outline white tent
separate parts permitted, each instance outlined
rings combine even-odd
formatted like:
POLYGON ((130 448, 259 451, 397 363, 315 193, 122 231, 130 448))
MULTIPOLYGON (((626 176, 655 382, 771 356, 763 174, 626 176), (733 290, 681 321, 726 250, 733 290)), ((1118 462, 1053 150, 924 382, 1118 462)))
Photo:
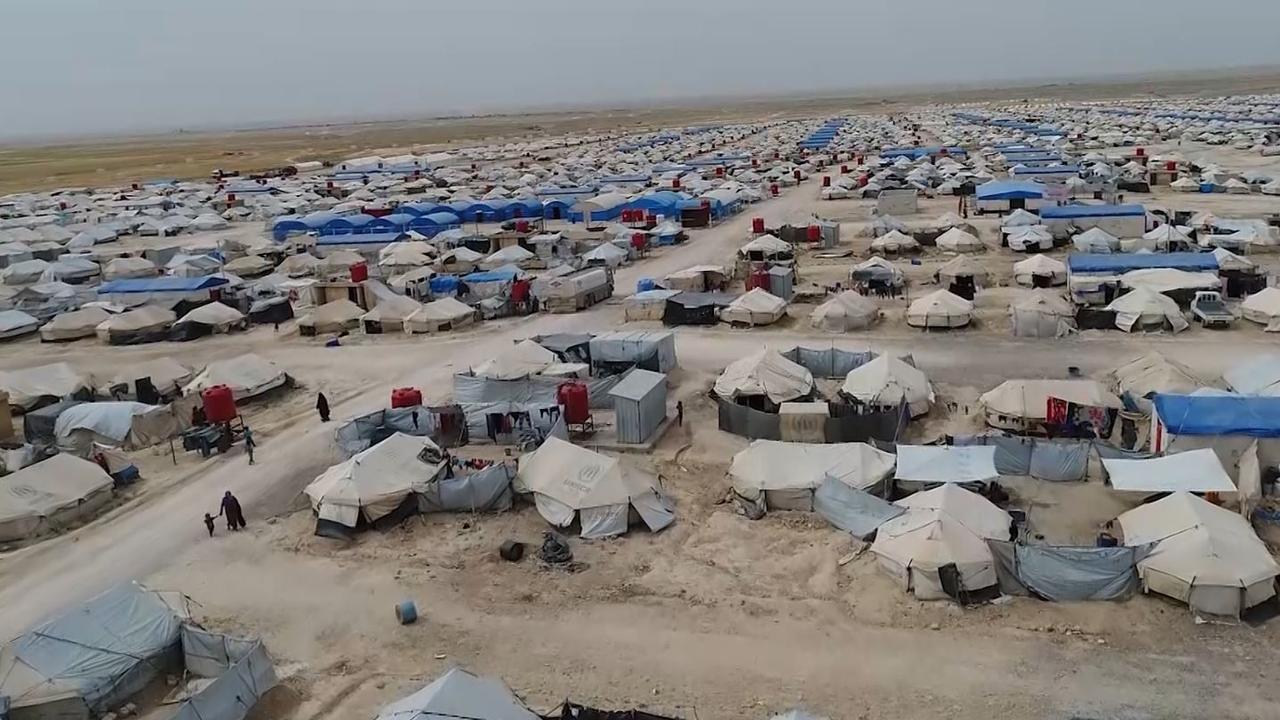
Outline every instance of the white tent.
POLYGON ((1143 240, 1153 243, 1148 248, 1157 251, 1166 251, 1173 247, 1184 247, 1191 246, 1193 242, 1190 237, 1177 227, 1171 224, 1163 224, 1143 234, 1143 240))
POLYGON ((743 398, 764 396, 773 403, 779 404, 808 396, 813 390, 813 378, 809 370, 785 358, 776 351, 766 348, 729 364, 715 382, 714 389, 716 395, 726 400, 735 401, 743 398))
POLYGON ((902 582, 904 589, 921 599, 946 599, 939 571, 945 566, 955 564, 962 590, 975 591, 997 585, 997 577, 987 540, 1008 540, 1012 520, 1008 514, 980 496, 953 485, 944 485, 932 490, 915 494, 897 502, 908 512, 881 525, 871 549, 883 569, 902 582))
POLYGON ((1008 380, 979 397, 979 403, 985 413, 987 423, 993 427, 1014 430, 1030 430, 1047 421, 1047 406, 1050 399, 1060 399, 1079 406, 1117 410, 1123 407, 1122 402, 1095 380, 1075 380, 1008 380))
POLYGON ((626 262, 629 256, 628 251, 623 249, 612 243, 606 242, 581 255, 582 259, 587 265, 603 265, 609 267, 616 267, 626 262))
POLYGON ((980 239, 973 235, 958 228, 953 227, 942 234, 935 241, 938 248, 944 251, 962 253, 978 252, 986 249, 980 239))
POLYGON ((447 460, 439 447, 428 438, 397 433, 383 441, 326 470, 304 489, 319 520, 336 523, 351 528, 357 527, 361 521, 372 524, 396 511, 412 495, 424 491, 428 483, 446 468, 447 460))
POLYGON ((242 257, 231 260, 223 265, 222 271, 244 277, 255 277, 269 273, 275 268, 273 262, 264 256, 254 255, 247 255, 242 257))
POLYGON ((511 245, 495 252, 486 257, 479 263, 479 267, 486 270, 490 270, 511 264, 518 265, 523 262, 531 261, 537 257, 534 253, 518 245, 511 245))
POLYGON ((1115 490, 1146 493, 1169 492, 1192 492, 1199 493, 1212 492, 1235 493, 1236 487, 1224 469, 1220 460, 1212 449, 1200 448, 1158 457, 1144 459, 1106 458, 1102 459, 1110 484, 1115 490))
POLYGON ((109 261, 103 266, 102 275, 104 280, 110 280, 132 278, 151 277, 159 274, 159 269, 155 263, 143 257, 118 257, 109 261))
POLYGON ((1065 263, 1041 254, 1038 254, 1013 264, 1014 280, 1020 285, 1029 287, 1037 284, 1037 278, 1043 283, 1054 286, 1065 284, 1067 277, 1067 269, 1065 263))
POLYGON ((286 384, 289 378, 279 367, 255 354, 249 353, 231 359, 215 361, 209 364, 185 389, 186 394, 197 393, 209 387, 217 385, 226 385, 230 387, 234 396, 237 401, 245 400, 286 384))
POLYGON ((569 527, 577 517, 581 527, 580 537, 591 539, 624 534, 628 530, 630 513, 634 510, 651 532, 658 532, 674 522, 674 509, 662 493, 656 478, 623 466, 617 459, 597 453, 552 436, 534 452, 521 459, 516 481, 518 491, 533 493, 538 512, 555 527, 569 527))
POLYGON ((98 325, 108 318, 110 314, 104 309, 93 306, 58 315, 43 326, 40 330, 42 341, 49 342, 67 341, 81 338, 94 336, 98 325))
POLYGON ((1154 330, 1169 329, 1176 333, 1186 329, 1189 325, 1175 301, 1167 296, 1145 287, 1139 287, 1113 301, 1105 309, 1116 313, 1116 327, 1130 333, 1135 330, 1154 330))
POLYGON ((1111 234, 1100 228, 1093 227, 1073 237, 1072 242, 1077 251, 1089 253, 1108 253, 1118 251, 1120 247, 1120 240, 1111 234))
POLYGON ((246 319, 244 314, 238 310, 220 302, 213 302, 195 308, 176 321, 175 327, 192 324, 208 326, 213 333, 224 333, 229 332, 237 326, 245 323, 246 319))
POLYGON ((342 298, 324 304, 311 310, 297 320, 297 326, 304 331, 311 334, 332 333, 355 329, 359 324, 360 318, 367 312, 357 304, 346 298, 342 298))
POLYGON ((1241 305, 1243 317, 1251 321, 1264 325, 1266 332, 1280 332, 1280 288, 1268 287, 1248 297, 1241 305))
POLYGON ((1190 394, 1202 388, 1215 385, 1197 376, 1187 367, 1156 352, 1149 352, 1124 363, 1110 372, 1111 386, 1117 395, 1128 393, 1138 406, 1149 413, 1151 409, 1150 397, 1156 393, 1175 394, 1190 394))
POLYGON ((789 259, 794 253, 794 248, 788 243, 770 234, 765 234, 754 238, 740 247, 738 252, 741 257, 750 259, 754 256, 764 260, 789 259))
POLYGON ((1118 516, 1126 545, 1135 547, 1156 543, 1151 552, 1138 563, 1138 572, 1145 591, 1163 594, 1186 602, 1195 611, 1216 616, 1235 616, 1275 595, 1275 580, 1280 568, 1247 521, 1238 514, 1216 506, 1187 492, 1177 492, 1158 501, 1138 507, 1118 516))
POLYGON ((971 258, 966 256, 959 256, 943 264, 936 272, 936 276, 941 283, 950 284, 961 278, 972 278, 975 284, 984 285, 988 278, 987 270, 971 258))
POLYGON ((472 271, 485 256, 465 246, 460 246, 447 251, 440 255, 439 262, 442 269, 448 272, 463 273, 472 271))
POLYGON ((527 708, 502 681, 492 678, 477 676, 463 669, 454 667, 426 686, 414 693, 382 708, 375 720, 460 720, 473 718, 477 720, 540 720, 539 716, 527 708))
POLYGON ((40 326, 40 320, 20 310, 0 310, 0 340, 19 337, 35 332, 40 326))
POLYGON ((510 380, 522 378, 540 373, 549 366, 558 362, 556 355, 531 340, 524 340, 474 368, 475 375, 498 380, 510 380))
POLYGON ((424 307, 420 302, 408 297, 394 294, 390 294, 380 298, 375 306, 369 311, 360 317, 361 326, 366 333, 392 332, 399 332, 404 330, 406 319, 424 307))
POLYGON ((907 402, 912 418, 927 414, 935 398, 934 389, 923 372, 898 357, 884 354, 850 371, 842 384, 841 393, 865 405, 877 408, 895 408, 903 399, 907 402))
POLYGON ((967 326, 972 319, 973 303, 941 288, 912 302, 907 311, 907 323, 914 327, 937 328, 957 328, 967 326))
POLYGON ((1218 290, 1221 286, 1221 281, 1217 274, 1212 272, 1190 272, 1174 268, 1148 268, 1126 272, 1121 277, 1121 286, 1127 288, 1145 288, 1161 293, 1184 290, 1218 290))
POLYGON ((287 256, 277 267, 276 272, 291 277, 300 277, 313 274, 322 266, 323 261, 313 255, 306 253, 287 256))
POLYGON ((1070 302, 1057 292, 1042 289, 1033 291, 1010 305, 1013 334, 1018 337, 1034 337, 1057 338, 1067 336, 1076 330, 1075 308, 1070 302))
POLYGON ((176 320, 176 314, 170 309, 154 305, 143 305, 120 314, 110 316, 99 324, 94 330, 101 340, 114 344, 160 340, 176 320))
POLYGON ((475 309, 451 297, 444 297, 425 304, 404 319, 404 332, 409 333, 431 333, 448 331, 461 328, 473 323, 476 315, 475 309))
POLYGON ((874 239, 870 245, 871 251, 876 252, 893 253, 912 252, 920 249, 920 243, 913 237, 895 229, 874 239))
POLYGON ((735 493, 745 501, 755 503, 763 510, 813 510, 813 492, 829 478, 833 478, 853 488, 870 491, 892 475, 895 464, 895 455, 879 450, 865 443, 842 443, 820 444, 754 440, 749 447, 734 456, 729 474, 735 493))
POLYGON ((852 330, 862 330, 870 328, 879 317, 880 311, 875 302, 856 292, 847 290, 832 297, 820 305, 811 313, 810 320, 812 327, 831 332, 846 332, 852 330))
POLYGON ((92 388, 91 380, 88 374, 79 372, 66 363, 59 362, 47 365, 8 371, 0 371, 0 391, 4 391, 8 396, 9 405, 26 410, 34 406, 43 398, 65 399, 83 390, 88 390, 92 388))
POLYGON ((1002 223, 1002 229, 1039 225, 1043 222, 1038 215, 1022 208, 1018 208, 1009 213, 1004 219, 1002 223))
POLYGON ((1054 245, 1054 239, 1052 234, 1044 225, 1028 225, 1008 229, 1007 244, 1013 251, 1024 252, 1036 250, 1041 251, 1051 250, 1054 245))
POLYGON ((761 288, 756 288, 738 297, 722 310, 720 316, 721 321, 733 324, 740 324, 752 326, 772 324, 786 315, 787 302, 761 288))
POLYGON ((181 394, 182 387, 190 381, 193 375, 192 370, 169 357, 157 357, 149 360, 134 362, 118 371, 106 384, 100 385, 99 392, 104 395, 112 395, 112 387, 125 386, 124 397, 135 397, 137 390, 137 380, 148 377, 153 385, 161 394, 167 394, 172 391, 176 394, 181 394))
POLYGON ((85 518, 102 507, 110 500, 114 483, 112 479, 98 464, 61 452, 49 459, 0 478, 0 542, 13 542, 57 531, 85 518))

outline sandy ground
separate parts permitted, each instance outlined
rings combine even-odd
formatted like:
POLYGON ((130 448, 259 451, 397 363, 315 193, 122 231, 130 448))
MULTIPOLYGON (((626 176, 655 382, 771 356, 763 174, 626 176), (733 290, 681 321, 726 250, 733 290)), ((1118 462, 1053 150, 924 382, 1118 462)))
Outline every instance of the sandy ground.
MULTIPOLYGON (((617 273, 618 298, 581 314, 503 320, 451 336, 356 338, 340 349, 269 329, 189 343, 106 349, 92 341, 58 346, 56 358, 102 374, 163 354, 193 365, 251 350, 276 361, 298 379, 301 389, 246 411, 260 441, 258 465, 238 454, 204 461, 181 455, 175 468, 166 449, 141 453, 146 478, 130 500, 79 530, 0 556, 0 636, 10 636, 49 614, 129 577, 191 594, 210 625, 263 635, 289 679, 259 715, 272 718, 366 717, 455 663, 502 676, 535 707, 546 711, 564 697, 614 707, 642 706, 696 718, 760 717, 799 704, 834 717, 1087 718, 1275 717, 1278 627, 1196 626, 1185 607, 1151 597, 1110 604, 1048 604, 1026 599, 970 609, 911 600, 863 554, 841 566, 855 543, 811 515, 779 512, 752 523, 723 503, 728 461, 746 442, 718 431, 706 390, 724 365, 765 345, 783 348, 797 344, 908 353, 961 409, 953 418, 939 410, 911 431, 917 437, 976 426, 971 404, 977 394, 1011 377, 1063 377, 1069 364, 1093 375, 1156 348, 1211 377, 1233 363, 1275 351, 1275 338, 1244 322, 1222 333, 1194 329, 1175 337, 1092 332, 1054 342, 1009 337, 1006 304, 1024 290, 1007 286, 1016 255, 994 248, 995 221, 975 221, 992 249, 980 258, 995 280, 979 297, 979 321, 972 330, 923 334, 904 325, 904 300, 885 303, 885 322, 867 334, 829 335, 810 330, 803 305, 790 322, 762 329, 681 328, 673 398, 686 400, 686 427, 671 430, 652 455, 624 458, 660 475, 678 503, 678 524, 654 537, 642 531, 610 542, 572 542, 584 569, 572 575, 498 560, 495 548, 507 537, 537 543, 545 524, 530 506, 502 516, 417 517, 392 532, 365 534, 349 545, 313 537, 311 515, 296 504, 300 489, 335 459, 330 432, 311 411, 314 390, 328 393, 337 419, 384 407, 392 387, 416 385, 432 400, 448 399, 451 373, 490 357, 513 341, 543 332, 607 330, 623 324, 620 300, 641 277, 658 277, 693 264, 729 261, 757 214, 772 224, 817 212, 841 220, 847 245, 860 255, 869 239, 854 237, 867 218, 868 201, 819 202, 817 179, 617 273), (249 532, 207 539, 199 518, 227 488, 237 493, 249 512, 249 532), (396 625, 392 606, 407 597, 416 601, 423 619, 411 628, 396 625)), ((1059 486, 1012 478, 1015 501, 1031 509, 1034 529, 1053 542, 1088 542, 1098 525, 1131 505, 1094 482, 1059 486)), ((28 340, 4 345, 0 369, 49 363, 51 348, 28 340)), ((842 277, 849 263, 818 263, 805 258, 802 278, 826 283, 842 277)), ((929 255, 908 269, 916 295, 945 256, 929 255)), ((1179 208, 1233 197, 1159 196, 1179 208)), ((951 200, 924 201, 920 221, 954 208, 951 200)))

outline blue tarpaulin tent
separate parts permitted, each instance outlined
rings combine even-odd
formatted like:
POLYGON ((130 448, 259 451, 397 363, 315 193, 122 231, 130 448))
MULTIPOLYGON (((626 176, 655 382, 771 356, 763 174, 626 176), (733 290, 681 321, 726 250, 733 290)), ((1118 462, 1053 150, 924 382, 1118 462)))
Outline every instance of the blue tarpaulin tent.
POLYGON ((1174 395, 1158 394, 1152 399, 1156 415, 1171 435, 1201 436, 1240 435, 1258 438, 1280 438, 1280 397, 1174 395))
POLYGON ((975 192, 977 200, 1040 199, 1044 197, 1045 187, 1038 182, 1014 180, 993 180, 976 187, 975 192))
POLYGON ((1145 208, 1139 204, 1127 204, 1125 205, 1069 205, 1041 208, 1040 213, 1041 219, 1071 219, 1105 217, 1118 217, 1145 216, 1145 208))
POLYGON ((1117 274, 1139 269, 1168 268, 1190 271, 1217 271, 1219 267, 1217 257, 1211 253, 1181 252, 1177 253, 1126 253, 1104 254, 1073 254, 1068 256, 1067 263, 1070 272, 1084 274, 1117 274))
POLYGON ((151 278, 135 278, 112 280, 98 287, 98 294, 175 292, 193 292, 213 288, 227 284, 229 280, 222 276, 211 275, 199 277, 185 277, 167 276, 151 278))

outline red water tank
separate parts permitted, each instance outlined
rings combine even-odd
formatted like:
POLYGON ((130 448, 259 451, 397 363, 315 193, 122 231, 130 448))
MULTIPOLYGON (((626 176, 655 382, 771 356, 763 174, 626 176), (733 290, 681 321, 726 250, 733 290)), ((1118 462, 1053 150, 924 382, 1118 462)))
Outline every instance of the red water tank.
POLYGON ((800 181, 801 179, 801 171, 797 169, 793 171, 793 177, 796 181, 800 181))
POLYGON ((334 182, 331 180, 326 182, 326 186, 329 190, 334 188, 334 182))
POLYGON ((716 166, 715 171, 715 177, 724 177, 724 166, 716 166))
POLYGON ((779 195, 779 188, 778 184, 770 184, 770 191, 771 195, 775 197, 779 195))
POLYGON ((818 225, 809 225, 807 228, 806 235, 807 241, 815 243, 821 241, 822 237, 822 228, 818 225))
POLYGON ((227 203, 234 203, 236 200, 236 195, 233 193, 227 193, 226 199, 227 203))
POLYGON ((763 289, 769 292, 770 286, 770 277, 766 268, 762 267, 752 272, 746 279, 746 290, 751 290, 757 288, 763 289))
POLYGON ((567 382, 557 387, 557 401, 563 408, 565 420, 569 424, 582 424, 590 420, 590 415, 588 393, 586 385, 578 382, 567 382))
POLYGON ((765 223, 764 218, 756 217, 752 219, 752 230, 753 234, 760 235, 765 233, 765 223))
POLYGON ((855 156, 855 164, 858 165, 862 165, 864 160, 863 156, 859 154, 855 156))
POLYGON ((644 223, 648 225, 656 225, 657 221, 657 215, 654 213, 648 213, 644 218, 644 223))
POLYGON ((366 262, 360 262, 352 265, 351 264, 350 271, 351 282, 356 283, 363 282, 368 279, 368 267, 366 262))
POLYGON ((237 415, 236 405, 232 389, 226 385, 215 385, 205 389, 201 393, 203 408, 206 420, 211 423, 231 422, 237 415))
POLYGON ((672 181, 672 189, 681 189, 681 183, 679 178, 674 178, 672 181))
POLYGON ((848 165, 841 165, 841 166, 840 170, 841 174, 847 174, 849 173, 849 169, 848 165))
POLYGON ((638 251, 644 249, 647 243, 647 237, 645 233, 641 233, 633 233, 631 237, 631 246, 638 251))
POLYGON ((419 389, 411 387, 393 388, 391 395, 391 407, 395 408, 412 407, 422 405, 422 394, 419 389))
POLYGON ((1164 169, 1170 172, 1176 172, 1178 168, 1178 160, 1164 160, 1164 169))
POLYGON ((1135 155, 1140 157, 1145 156, 1145 147, 1136 147, 1135 150, 1135 155))
POLYGON ((752 162, 752 167, 754 168, 758 168, 759 166, 759 160, 753 157, 752 162))
POLYGON ((868 176, 864 174, 864 175, 859 176, 858 181, 858 187, 864 187, 868 184, 869 180, 868 176))
POLYGON ((830 176, 823 176, 822 181, 822 187, 831 187, 831 180, 830 176))
POLYGON ((530 223, 526 220, 517 220, 515 224, 516 231, 519 233, 529 233, 530 223))
POLYGON ((701 207, 705 209, 710 208, 711 204, 709 199, 702 199, 701 202, 701 207))
POLYGON ((633 210, 629 209, 623 209, 621 212, 621 219, 624 224, 634 222, 634 215, 633 210))
POLYGON ((529 280, 522 278, 513 281, 510 293, 511 301, 515 303, 522 303, 527 301, 531 290, 531 284, 529 280))

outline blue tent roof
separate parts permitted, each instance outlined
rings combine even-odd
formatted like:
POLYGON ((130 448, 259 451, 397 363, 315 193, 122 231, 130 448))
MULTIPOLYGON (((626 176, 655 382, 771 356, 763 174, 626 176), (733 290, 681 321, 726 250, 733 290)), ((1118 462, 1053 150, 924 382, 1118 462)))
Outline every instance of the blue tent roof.
POLYGON ((1176 435, 1202 436, 1223 435, 1243 435, 1258 438, 1280 438, 1280 397, 1167 395, 1158 393, 1153 401, 1158 416, 1170 433, 1176 435))
POLYGON ((225 277, 213 275, 198 277, 185 277, 167 276, 151 278, 135 278, 112 280, 98 287, 98 294, 131 293, 179 292, 193 292, 216 287, 227 284, 229 280, 225 277))
POLYGON ((438 212, 443 210, 447 211, 447 206, 431 202, 413 202, 409 203, 403 203, 397 207, 397 212, 417 216, 438 212))
POLYGON ((975 192, 978 200, 1029 199, 1040 199, 1044 197, 1045 187, 1041 184, 1033 181, 1011 180, 993 180, 976 187, 975 192))
POLYGON ((348 246, 368 244, 387 244, 395 242, 405 237, 405 233, 398 231, 376 232, 353 234, 322 235, 316 241, 317 246, 348 246))
POLYGON ((456 225, 461 222, 458 216, 450 212, 446 212, 440 211, 427 214, 420 216, 414 224, 456 225))
POLYGON ((1069 270, 1074 273, 1099 273, 1104 274, 1121 273, 1139 269, 1168 268, 1190 271, 1216 271, 1219 267, 1217 259, 1212 253, 1178 252, 1174 253, 1126 253, 1104 254, 1073 254, 1068 256, 1067 263, 1069 270))
POLYGON ((477 272, 463 276, 462 280, 469 283, 499 282, 511 280, 515 278, 517 273, 511 270, 491 270, 493 271, 477 272))
POLYGON ((1042 219, 1063 219, 1107 217, 1145 216, 1144 206, 1137 204, 1127 204, 1125 205, 1067 205, 1056 207, 1046 207, 1040 209, 1040 215, 1042 219))
POLYGON ((309 214, 301 218, 301 222, 311 229, 319 229, 324 227, 333 221, 342 219, 337 214, 330 212, 326 212, 322 211, 309 214))

